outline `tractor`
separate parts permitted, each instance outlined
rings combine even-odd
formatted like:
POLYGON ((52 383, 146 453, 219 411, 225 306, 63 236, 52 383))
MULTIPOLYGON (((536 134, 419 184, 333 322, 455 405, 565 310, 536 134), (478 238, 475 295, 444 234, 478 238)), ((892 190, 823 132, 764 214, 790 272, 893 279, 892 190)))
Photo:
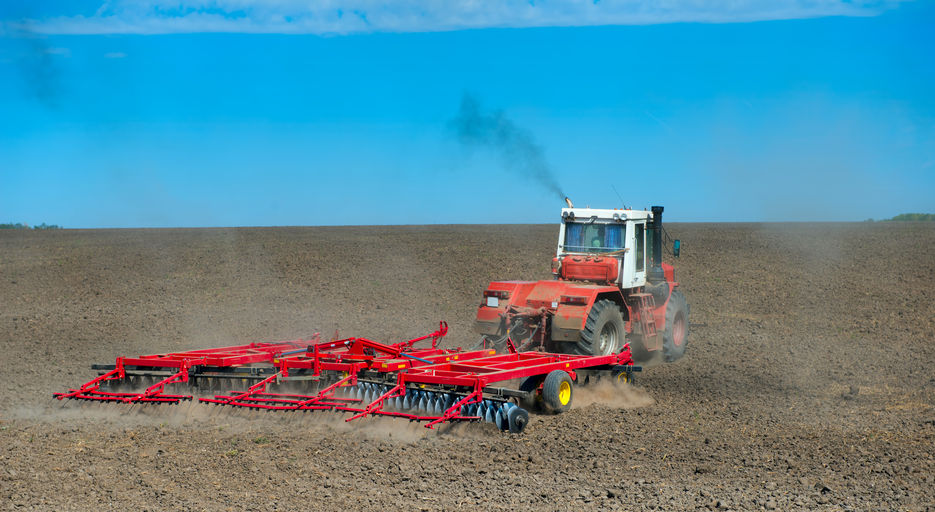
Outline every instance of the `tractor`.
MULTIPOLYGON (((562 208, 557 250, 552 262, 553 280, 529 281, 493 281, 486 289, 476 314, 475 331, 482 335, 480 345, 502 352, 534 350, 582 355, 606 355, 619 353, 628 342, 634 362, 638 364, 661 361, 672 362, 684 356, 689 332, 689 306, 675 279, 673 266, 662 262, 663 242, 662 206, 653 206, 650 210, 577 208, 566 198, 568 208, 562 208)), ((673 240, 672 255, 678 258, 681 242, 673 240)))

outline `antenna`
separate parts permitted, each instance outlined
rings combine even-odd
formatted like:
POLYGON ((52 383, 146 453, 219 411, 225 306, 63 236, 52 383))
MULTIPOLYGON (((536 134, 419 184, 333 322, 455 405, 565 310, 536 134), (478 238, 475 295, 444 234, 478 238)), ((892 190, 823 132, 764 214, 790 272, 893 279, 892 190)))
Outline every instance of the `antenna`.
POLYGON ((613 184, 610 185, 617 196, 623 206, 624 209, 627 209, 627 207, 624 201, 613 184))

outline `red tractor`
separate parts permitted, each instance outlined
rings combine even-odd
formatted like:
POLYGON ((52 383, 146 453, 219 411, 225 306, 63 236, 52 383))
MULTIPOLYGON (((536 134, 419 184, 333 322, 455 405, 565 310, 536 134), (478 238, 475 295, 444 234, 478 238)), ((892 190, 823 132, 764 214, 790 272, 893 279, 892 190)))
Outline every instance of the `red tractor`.
MULTIPOLYGON (((482 345, 505 351, 509 342, 517 351, 532 350, 588 355, 606 355, 620 352, 628 341, 635 362, 644 363, 661 359, 669 363, 683 357, 689 332, 689 306, 675 279, 673 266, 662 262, 663 235, 661 206, 653 206, 650 210, 576 208, 566 197, 568 208, 563 208, 556 256, 552 261, 553 280, 533 281, 492 281, 483 294, 483 300, 477 312, 475 330, 483 335, 482 345)), ((672 254, 678 256, 680 241, 674 240, 672 254)))

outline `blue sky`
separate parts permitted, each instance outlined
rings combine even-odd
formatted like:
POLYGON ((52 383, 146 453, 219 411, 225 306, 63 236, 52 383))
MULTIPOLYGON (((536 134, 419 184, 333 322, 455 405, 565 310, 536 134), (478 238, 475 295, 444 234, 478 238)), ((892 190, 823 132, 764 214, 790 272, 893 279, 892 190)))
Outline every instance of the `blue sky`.
POLYGON ((500 2, 488 7, 472 2, 324 2, 227 0, 208 2, 67 1, 4 3, 0 20, 0 222, 54 223, 74 228, 204 226, 557 222, 560 202, 552 182, 579 205, 617 207, 663 204, 671 221, 855 221, 935 210, 935 4, 930 2, 722 1, 672 0, 662 9, 643 2, 500 2), (465 100, 483 130, 481 136, 464 134, 465 100))

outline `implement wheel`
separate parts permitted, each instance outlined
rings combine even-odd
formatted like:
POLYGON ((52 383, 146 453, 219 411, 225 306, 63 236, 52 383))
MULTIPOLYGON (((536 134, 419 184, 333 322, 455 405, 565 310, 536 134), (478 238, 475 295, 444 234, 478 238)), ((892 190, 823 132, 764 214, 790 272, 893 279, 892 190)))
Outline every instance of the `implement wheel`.
POLYGON ((611 373, 611 377, 613 384, 620 386, 627 384, 632 383, 632 375, 631 371, 627 366, 621 365, 617 365, 612 368, 611 373))
POLYGON ((685 353, 689 331, 689 309, 686 298, 679 290, 675 288, 672 292, 666 307, 665 324, 666 325, 663 338, 663 349, 665 362, 673 362, 681 358, 685 353))
POLYGON ((625 342, 626 333, 624 321, 619 307, 611 300, 604 299, 596 302, 589 313, 584 329, 581 333, 581 340, 573 345, 571 352, 580 355, 610 355, 618 353, 625 342))
POLYGON ((554 370, 547 375, 543 384, 542 395, 542 400, 544 408, 548 413, 555 414, 562 413, 570 409, 573 397, 573 383, 569 374, 562 370, 554 370))
POLYGON ((521 384, 519 390, 525 392, 524 396, 519 401, 519 405, 529 411, 536 411, 540 409, 540 397, 538 391, 543 382, 543 379, 541 375, 537 375, 526 378, 521 384))

